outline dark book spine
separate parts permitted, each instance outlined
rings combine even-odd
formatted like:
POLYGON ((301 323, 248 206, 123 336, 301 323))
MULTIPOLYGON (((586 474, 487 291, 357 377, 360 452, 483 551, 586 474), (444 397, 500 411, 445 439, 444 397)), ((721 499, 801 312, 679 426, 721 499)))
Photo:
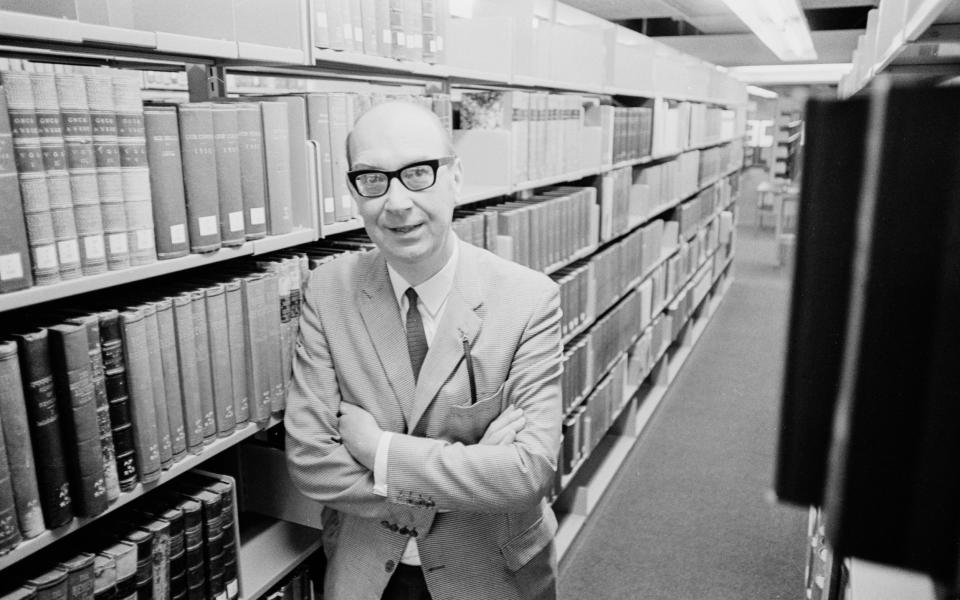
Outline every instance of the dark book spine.
POLYGON ((180 139, 182 154, 189 236, 191 252, 198 253, 215 251, 221 247, 219 224, 219 194, 217 184, 212 107, 206 105, 192 104, 185 104, 178 107, 179 115, 180 139))
POLYGON ((219 203, 219 222, 221 239, 224 246, 241 246, 245 240, 245 231, 238 129, 238 112, 236 107, 231 104, 214 104, 213 109, 214 143, 216 159, 216 168, 219 203))
POLYGON ((11 341, 0 343, 0 422, 5 443, 20 532, 23 538, 31 538, 43 532, 44 525, 29 428, 29 421, 25 403, 23 382, 21 376, 16 342, 11 341))
POLYGON ((104 233, 93 139, 92 120, 87 100, 85 81, 82 75, 75 73, 57 73, 54 78, 62 123, 69 179, 79 243, 82 270, 85 276, 105 272, 107 268, 104 233))
POLYGON ((9 119, 5 94, 0 93, 0 212, 5 216, 0 222, 0 293, 31 287, 33 280, 30 270, 29 247, 20 190, 18 182, 14 148, 11 126, 9 119))
POLYGON ((266 199, 264 145, 259 105, 252 103, 238 103, 238 135, 241 191, 243 203, 244 225, 245 236, 247 240, 263 238, 266 234, 266 199))
POLYGON ((288 107, 284 102, 261 102, 266 171, 268 211, 267 215, 268 231, 270 235, 288 234, 293 227, 290 143, 290 133, 287 113, 288 107))
POLYGON ((157 261, 149 171, 146 147, 143 107, 140 95, 139 73, 123 71, 113 71, 111 76, 114 101, 117 118, 117 136, 120 158, 122 191, 128 229, 128 243, 132 265, 150 264, 157 261))
POLYGON ((108 500, 113 501, 119 497, 120 490, 110 414, 110 409, 106 387, 106 380, 100 343, 100 335, 99 318, 92 314, 69 320, 73 323, 85 325, 88 335, 88 348, 91 370, 91 376, 94 392, 98 420, 98 424, 104 468, 104 477, 108 500))
POLYGON ((54 74, 45 72, 30 73, 36 111, 41 154, 46 176, 50 211, 53 222, 61 279, 73 279, 82 276, 80 255, 67 162, 62 123, 57 98, 54 74))
POLYGON ((70 324, 60 324, 48 328, 51 359, 60 411, 64 417, 67 464, 70 468, 78 515, 90 517, 102 513, 108 506, 95 401, 88 350, 87 327, 70 324))
POLYGON ((188 452, 196 454, 202 451, 204 439, 203 415, 199 387, 199 377, 197 368, 192 295, 188 291, 173 297, 173 306, 177 356, 180 375, 186 444, 188 452))
POLYGON ((202 416, 204 443, 209 443, 217 436, 216 416, 216 409, 212 376, 212 368, 210 360, 210 349, 206 307, 205 293, 202 288, 191 291, 194 325, 195 363, 197 367, 197 378, 202 416))
POLYGON ((149 106, 144 108, 144 120, 153 214, 156 237, 157 255, 160 260, 183 256, 189 253, 189 242, 187 234, 187 217, 181 153, 176 108, 163 106, 149 106))
POLYGON ((45 572, 38 576, 28 580, 27 584, 33 587, 36 591, 36 600, 66 600, 68 594, 67 589, 67 572, 61 567, 57 567, 45 572))
POLYGON ((136 593, 136 597, 140 600, 153 600, 153 536, 152 532, 137 527, 124 535, 124 540, 136 546, 136 573, 134 578, 136 593))
POLYGON ((148 354, 152 396, 154 405, 155 425, 158 434, 161 469, 168 469, 172 464, 172 444, 166 400, 165 382, 162 367, 162 359, 160 346, 159 331, 156 315, 156 305, 149 302, 138 307, 143 313, 145 338, 148 354))
POLYGON ((235 279, 225 284, 225 290, 227 309, 227 329, 229 338, 231 374, 235 418, 237 424, 246 423, 249 419, 249 398, 245 370, 247 348, 244 333, 244 316, 241 283, 241 279, 235 279))
POLYGON ((118 137, 117 116, 114 102, 112 81, 109 73, 104 70, 84 75, 93 134, 93 144, 97 170, 97 180, 100 197, 102 219, 106 241, 107 263, 110 270, 122 269, 131 266, 127 217, 125 208, 118 137))
POLYGON ((230 349, 225 288, 223 283, 205 287, 209 356, 215 411, 216 430, 219 437, 225 437, 234 431, 236 423, 230 354, 230 349))
POLYGON ((149 483, 159 479, 161 472, 160 437, 152 389, 152 378, 149 354, 143 310, 133 308, 120 313, 123 338, 123 348, 129 394, 130 411, 139 477, 142 483, 149 483))
POLYGON ((175 463, 186 454, 186 440, 182 396, 180 384, 180 370, 177 355, 176 331, 174 323, 173 302, 172 298, 166 298, 155 303, 159 336, 159 345, 169 426, 170 430, 172 457, 175 463))
POLYGON ((44 285, 60 281, 59 267, 53 223, 40 143, 39 129, 29 74, 24 72, 0 72, 10 123, 15 163, 25 222, 34 283, 44 285))
POLYGON ((99 313, 101 350, 112 434, 120 491, 130 491, 135 487, 138 477, 136 453, 130 411, 130 402, 126 379, 126 364, 124 359, 123 344, 119 314, 115 309, 99 313))
POLYGON ((34 332, 16 335, 20 357, 21 371, 25 384, 26 405, 30 424, 42 512, 47 527, 56 528, 68 523, 73 517, 72 497, 62 442, 60 417, 49 359, 48 342, 48 333, 45 328, 34 332))
POLYGON ((93 600, 95 585, 95 555, 88 553, 82 553, 59 564, 67 573, 67 595, 66 600, 93 600))

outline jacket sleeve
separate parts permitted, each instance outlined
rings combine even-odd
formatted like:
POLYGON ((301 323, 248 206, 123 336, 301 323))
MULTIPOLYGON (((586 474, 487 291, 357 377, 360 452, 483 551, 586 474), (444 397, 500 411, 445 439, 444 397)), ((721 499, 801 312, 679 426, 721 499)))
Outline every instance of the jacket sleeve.
POLYGON ((389 475, 388 500, 402 504, 410 496, 427 498, 430 505, 442 510, 488 513, 515 512, 535 507, 553 482, 560 443, 562 412, 560 377, 562 366, 559 290, 554 284, 531 313, 513 357, 509 376, 504 385, 507 402, 523 409, 526 423, 511 446, 468 445, 395 433, 390 440, 388 471, 389 475))
POLYGON ((338 426, 341 397, 333 360, 330 353, 315 293, 308 293, 304 305, 291 384, 287 394, 285 416, 287 468, 293 482, 303 494, 333 509, 356 516, 386 520, 428 530, 436 509, 415 503, 388 503, 384 497, 373 494, 373 472, 354 460, 340 440, 338 426))

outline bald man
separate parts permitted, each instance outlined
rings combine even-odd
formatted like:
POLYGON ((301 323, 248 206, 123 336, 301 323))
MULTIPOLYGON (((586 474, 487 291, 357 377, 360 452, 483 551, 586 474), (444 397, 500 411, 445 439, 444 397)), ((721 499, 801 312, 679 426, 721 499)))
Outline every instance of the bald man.
POLYGON ((327 559, 325 599, 551 599, 556 597, 555 516, 544 498, 553 482, 560 441, 561 415, 561 355, 559 290, 548 277, 459 240, 450 228, 463 170, 444 128, 432 112, 416 104, 392 101, 375 106, 358 119, 347 141, 349 187, 376 251, 345 256, 315 269, 309 281, 285 419, 288 469, 299 490, 322 505, 323 541, 327 559))

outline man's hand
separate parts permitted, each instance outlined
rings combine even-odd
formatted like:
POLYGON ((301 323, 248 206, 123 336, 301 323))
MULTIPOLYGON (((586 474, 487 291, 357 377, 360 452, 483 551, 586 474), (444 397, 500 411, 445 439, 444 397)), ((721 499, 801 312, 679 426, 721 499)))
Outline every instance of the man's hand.
POLYGON ((340 407, 339 430, 343 444, 354 459, 372 471, 374 467, 377 448, 382 430, 369 412, 358 406, 341 401, 340 407))
POLYGON ((478 443, 488 445, 508 445, 514 442, 517 433, 522 430, 525 424, 525 418, 522 410, 514 406, 510 406, 490 423, 481 439, 478 443))

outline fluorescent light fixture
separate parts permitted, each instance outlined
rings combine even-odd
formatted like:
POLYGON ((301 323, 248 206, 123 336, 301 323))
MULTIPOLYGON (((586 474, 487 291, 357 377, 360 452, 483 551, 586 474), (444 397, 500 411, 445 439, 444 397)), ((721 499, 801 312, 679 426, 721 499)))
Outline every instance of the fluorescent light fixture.
POLYGON ((760 87, 752 85, 747 85, 746 88, 747 92, 751 95, 769 99, 773 99, 778 97, 777 93, 767 89, 760 87))
POLYGON ((798 5, 796 0, 723 0, 729 9, 737 15, 770 50, 781 60, 789 62, 817 60, 817 56, 806 20, 798 5))
POLYGON ((451 16, 469 19, 473 17, 473 0, 450 0, 448 7, 449 12, 451 16))
POLYGON ((820 83, 835 84, 852 69, 853 65, 849 63, 814 63, 816 64, 780 65, 768 65, 733 67, 728 68, 728 75, 748 84, 763 85, 794 84, 811 84, 820 83))

